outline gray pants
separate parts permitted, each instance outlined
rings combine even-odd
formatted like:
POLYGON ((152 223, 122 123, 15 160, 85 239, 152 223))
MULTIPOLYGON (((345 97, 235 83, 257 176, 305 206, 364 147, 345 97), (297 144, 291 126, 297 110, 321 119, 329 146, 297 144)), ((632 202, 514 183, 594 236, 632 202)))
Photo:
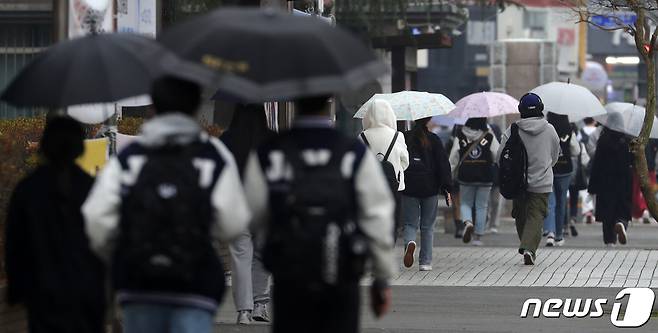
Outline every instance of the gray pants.
POLYGON ((254 252, 254 246, 251 235, 245 231, 236 238, 229 246, 231 254, 232 280, 232 290, 235 306, 237 311, 252 311, 254 307, 254 302, 269 302, 270 295, 269 286, 269 273, 264 270, 259 254, 254 252))

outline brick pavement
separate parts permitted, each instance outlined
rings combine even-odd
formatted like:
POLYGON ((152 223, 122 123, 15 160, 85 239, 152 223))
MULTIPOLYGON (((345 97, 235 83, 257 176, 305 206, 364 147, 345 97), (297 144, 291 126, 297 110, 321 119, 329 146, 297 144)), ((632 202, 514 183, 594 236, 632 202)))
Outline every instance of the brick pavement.
POLYGON ((546 287, 609 287, 613 288, 632 287, 645 287, 658 288, 658 250, 628 249, 619 248, 606 249, 543 248, 539 251, 536 266, 525 266, 515 247, 435 247, 432 261, 433 271, 419 272, 417 264, 409 270, 400 266, 400 271, 391 284, 398 286, 443 286, 546 287))

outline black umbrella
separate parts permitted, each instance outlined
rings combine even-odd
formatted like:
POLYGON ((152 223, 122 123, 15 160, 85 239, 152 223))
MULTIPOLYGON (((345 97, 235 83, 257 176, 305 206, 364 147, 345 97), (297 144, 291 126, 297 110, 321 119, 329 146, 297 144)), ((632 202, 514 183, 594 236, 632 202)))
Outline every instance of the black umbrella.
POLYGON ((312 17, 303 17, 273 10, 228 8, 218 10, 183 23, 165 32, 161 41, 184 58, 201 63, 222 73, 218 83, 219 95, 241 98, 251 102, 288 99, 303 96, 332 93, 354 89, 375 79, 386 72, 386 68, 364 44, 347 32, 312 17))
POLYGON ((162 75, 173 75, 201 82, 208 79, 208 71, 200 66, 181 61, 177 56, 153 40, 135 34, 120 33, 92 35, 58 43, 42 53, 23 69, 2 94, 1 99, 17 106, 37 106, 58 108, 73 105, 91 103, 113 102, 124 98, 148 93, 153 80, 162 75))

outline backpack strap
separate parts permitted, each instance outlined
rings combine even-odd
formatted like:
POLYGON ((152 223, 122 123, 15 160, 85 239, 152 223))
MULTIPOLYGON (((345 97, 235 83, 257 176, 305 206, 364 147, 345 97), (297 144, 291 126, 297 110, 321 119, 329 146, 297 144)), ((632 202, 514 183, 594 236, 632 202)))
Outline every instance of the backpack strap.
POLYGON ((365 132, 361 132, 361 134, 360 135, 363 141, 366 145, 366 146, 370 147, 370 144, 365 135, 365 132))
POLYGON ((465 152, 462 156, 458 164, 456 169, 458 169, 468 156, 480 143, 485 137, 489 132, 485 132, 477 139, 470 144, 465 152))
MULTIPOLYGON (((520 136, 518 124, 514 122, 511 126, 511 132, 509 140, 513 138, 518 141, 522 146, 523 144, 523 149, 526 153, 526 158, 527 156, 527 151, 520 136)), ((525 177, 525 183, 527 186, 528 180, 528 163, 527 158, 524 162, 525 177)))
POLYGON ((399 133, 397 130, 388 148, 384 157, 383 161, 387 161, 397 140, 397 138, 399 133))

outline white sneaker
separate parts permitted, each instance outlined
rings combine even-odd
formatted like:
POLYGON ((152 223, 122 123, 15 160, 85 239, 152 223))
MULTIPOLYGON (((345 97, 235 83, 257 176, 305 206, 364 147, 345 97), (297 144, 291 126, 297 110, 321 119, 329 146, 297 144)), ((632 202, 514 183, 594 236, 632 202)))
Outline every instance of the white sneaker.
POLYGON ((547 236, 546 245, 548 247, 553 247, 555 244, 555 238, 554 234, 555 233, 549 232, 547 236))
POLYGON ((432 271, 432 266, 430 265, 419 265, 419 271, 432 271))
POLYGON ((249 325, 251 322, 250 315, 250 311, 243 310, 245 311, 238 311, 237 324, 240 325, 249 325))
POLYGON ((493 234, 497 234, 498 232, 497 228, 494 227, 489 229, 489 233, 493 234))
POLYGON ((648 210, 645 210, 643 213, 642 219, 644 224, 650 224, 655 222, 656 220, 652 218, 648 210))
POLYGON ((618 241, 621 245, 625 245, 627 242, 627 235, 625 227, 622 222, 617 222, 615 225, 615 230, 617 234, 618 241))
POLYGON ((559 240, 556 240, 554 244, 555 246, 560 247, 564 245, 565 244, 565 240, 563 239, 559 240))
POLYGON ((481 240, 477 239, 475 240, 474 240, 470 243, 474 246, 483 246, 483 242, 481 240))

